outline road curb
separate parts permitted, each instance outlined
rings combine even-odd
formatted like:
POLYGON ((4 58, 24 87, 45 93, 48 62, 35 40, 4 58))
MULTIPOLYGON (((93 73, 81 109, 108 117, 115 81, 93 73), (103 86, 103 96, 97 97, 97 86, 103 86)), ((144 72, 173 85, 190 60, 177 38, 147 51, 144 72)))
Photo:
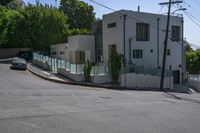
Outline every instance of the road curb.
POLYGON ((54 79, 47 77, 41 75, 37 73, 32 70, 30 69, 32 68, 27 67, 28 71, 37 76, 43 79, 57 83, 65 84, 74 85, 88 87, 94 87, 108 89, 112 90, 127 91, 125 90, 134 91, 160 91, 160 90, 153 88, 134 88, 119 86, 110 86, 100 85, 89 83, 71 82, 73 81, 65 81, 54 79))
POLYGON ((95 87, 107 89, 118 90, 125 90, 140 91, 148 91, 147 89, 135 88, 130 88, 118 86, 108 86, 98 85, 87 83, 80 83, 68 81, 65 81, 54 79, 47 77, 41 75, 33 71, 31 68, 27 67, 28 71, 37 76, 43 79, 54 82, 64 84, 76 85, 80 86, 91 87, 95 87))
POLYGON ((28 71, 37 76, 43 79, 55 82, 57 83, 68 84, 70 82, 59 80, 54 79, 47 77, 43 76, 35 72, 28 67, 27 66, 28 71))

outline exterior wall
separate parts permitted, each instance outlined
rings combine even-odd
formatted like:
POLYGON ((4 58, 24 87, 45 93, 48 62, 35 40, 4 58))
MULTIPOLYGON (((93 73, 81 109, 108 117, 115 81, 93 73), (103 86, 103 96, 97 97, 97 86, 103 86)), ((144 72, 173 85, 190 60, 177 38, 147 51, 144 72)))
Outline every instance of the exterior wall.
POLYGON ((75 81, 80 81, 78 82, 82 81, 85 81, 85 78, 83 74, 73 74, 69 72, 71 71, 66 71, 66 70, 62 68, 58 68, 57 71, 57 73, 67 77, 70 79, 74 80, 75 81))
POLYGON ((68 38, 68 43, 66 43, 54 45, 51 46, 51 56, 54 58, 63 59, 70 62, 71 64, 75 64, 80 63, 80 58, 78 52, 80 51, 84 51, 85 53, 85 59, 91 61, 91 62, 95 62, 95 40, 94 36, 90 35, 75 35, 77 36, 72 36, 68 38), (53 52, 57 52, 56 53, 54 56, 53 52), (62 53, 60 52, 64 52, 64 54, 62 53))
POLYGON ((123 17, 121 16, 117 13, 110 13, 112 14, 104 15, 103 18, 103 60, 104 64, 107 64, 109 59, 109 45, 116 44, 117 50, 119 53, 123 54, 123 17), (116 27, 114 28, 107 28, 107 25, 110 23, 114 23, 112 22, 116 22, 116 27))
POLYGON ((15 57, 20 53, 18 52, 26 52, 33 51, 29 48, 2 48, 4 49, 0 49, 0 59, 8 58, 15 57))
MULTIPOLYGON (((159 76, 146 75, 142 74, 129 73, 125 75, 123 73, 121 76, 121 85, 124 86, 140 88, 159 88, 160 86, 160 82, 157 82, 161 79, 160 78, 159 76), (126 79, 126 85, 125 82, 125 77, 126 79)), ((167 77, 163 80, 165 80, 164 84, 164 88, 168 88, 172 90, 173 90, 173 77, 167 77)))
POLYGON ((51 57, 60 59, 64 59, 68 61, 69 59, 68 44, 66 43, 61 44, 51 45, 51 53, 51 57), (64 52, 64 54, 59 53, 61 52, 64 52), (54 52, 56 52, 56 54, 52 54, 54 52))
POLYGON ((72 36, 68 38, 69 47, 68 48, 69 51, 90 51, 90 60, 91 62, 95 62, 95 37, 91 35, 79 35, 75 36, 72 36))
MULTIPOLYGON (((129 49, 131 49, 131 58, 133 64, 146 66, 156 68, 162 65, 163 49, 164 48, 163 43, 164 45, 165 32, 160 30, 162 29, 166 29, 166 21, 167 17, 166 15, 162 15, 147 13, 130 11, 126 10, 121 10, 120 12, 128 15, 138 19, 139 20, 148 24, 150 23, 149 30, 150 40, 148 41, 136 41, 136 39, 133 39, 131 43, 131 48, 129 46, 129 38, 132 37, 136 36, 136 25, 137 21, 134 20, 129 17, 126 17, 125 24, 125 55, 126 63, 128 63, 129 59, 129 49), (143 51, 143 58, 139 59, 133 59, 132 54, 132 50, 134 49, 142 49, 143 51), (159 18, 159 29, 160 27, 159 34, 159 50, 157 47, 157 28, 153 28, 157 26, 157 18, 159 18), (159 56, 159 63, 157 60, 159 56), (152 53, 149 51, 153 50, 153 52, 152 53), (158 52, 159 54, 156 53, 158 52)), ((107 64, 108 60, 109 60, 108 45, 112 44, 116 44, 117 48, 117 51, 122 54, 124 54, 124 45, 123 30, 124 32, 123 23, 123 16, 120 14, 116 12, 109 14, 103 16, 103 46, 104 64, 107 64), (116 27, 111 28, 107 28, 107 24, 115 22, 116 22, 116 27)), ((167 56, 166 67, 166 69, 170 69, 170 65, 172 70, 180 70, 180 77, 181 75, 181 67, 183 66, 182 61, 182 50, 181 41, 177 42, 173 42, 170 38, 168 41, 168 49, 170 49, 170 56, 167 56)), ((182 39, 181 34, 182 36, 182 24, 183 18, 181 17, 177 17, 173 16, 171 17, 170 26, 170 32, 171 30, 171 26, 179 26, 181 31, 180 32, 180 39, 182 39)), ((169 36, 171 39, 171 32, 169 36)))
POLYGON ((104 75, 100 76, 91 76, 91 82, 94 83, 100 84, 103 83, 108 83, 112 82, 111 76, 109 75, 104 75))

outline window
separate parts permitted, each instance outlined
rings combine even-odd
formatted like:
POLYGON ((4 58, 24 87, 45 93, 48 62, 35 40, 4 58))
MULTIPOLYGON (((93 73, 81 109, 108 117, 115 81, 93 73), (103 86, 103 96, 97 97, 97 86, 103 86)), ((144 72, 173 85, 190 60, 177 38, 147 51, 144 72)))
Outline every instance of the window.
POLYGON ((167 49, 167 55, 170 56, 170 49, 167 49))
POLYGON ((111 28, 116 27, 116 23, 114 22, 115 23, 110 23, 106 26, 109 28, 111 28))
POLYGON ((143 50, 139 49, 134 49, 133 52, 133 57, 134 59, 137 58, 135 59, 139 58, 143 58, 143 50))
POLYGON ((153 53, 153 49, 151 49, 150 52, 153 53))
POLYGON ((84 63, 85 61, 85 52, 83 51, 79 51, 80 57, 80 63, 84 63))
POLYGON ((136 40, 139 41, 149 41, 149 24, 141 23, 136 23, 136 34, 137 36, 136 40))
POLYGON ((172 26, 171 29, 172 27, 171 32, 171 40, 174 41, 179 41, 180 39, 180 27, 178 26, 172 26))
POLYGON ((64 55, 65 54, 64 51, 60 51, 60 55, 64 55))

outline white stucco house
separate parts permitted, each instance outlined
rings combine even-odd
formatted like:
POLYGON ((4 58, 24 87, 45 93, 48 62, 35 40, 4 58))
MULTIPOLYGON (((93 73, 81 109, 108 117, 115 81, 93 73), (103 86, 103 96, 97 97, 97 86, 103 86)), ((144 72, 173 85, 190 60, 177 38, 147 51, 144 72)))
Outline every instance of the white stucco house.
POLYGON ((68 37, 68 43, 52 45, 51 48, 51 56, 55 58, 62 59, 63 59, 67 61, 72 64, 82 64, 88 60, 91 62, 95 62, 95 39, 93 35, 75 35, 77 36, 72 36, 68 37))
MULTIPOLYGON (((126 64, 132 64, 152 67, 155 68, 160 68, 162 64, 164 44, 165 33, 167 17, 166 15, 153 14, 149 13, 140 12, 125 10, 121 10, 119 11, 104 15, 102 20, 103 42, 103 62, 107 63, 109 59, 109 54, 110 48, 114 48, 125 57, 126 64)), ((183 17, 171 16, 170 25, 170 33, 168 41, 166 69, 170 69, 173 71, 174 79, 174 83, 181 83, 182 76, 185 71, 185 54, 183 44, 182 42, 183 38, 183 17)))
MULTIPOLYGON (((162 64, 165 32, 167 16, 163 15, 141 12, 126 10, 121 10, 119 11, 103 15, 102 20, 92 23, 92 35, 81 35, 73 36, 68 38, 68 43, 64 44, 52 45, 51 49, 51 53, 53 57, 55 57, 66 60, 73 64, 79 64, 84 61, 89 60, 92 62, 100 62, 106 66, 109 60, 109 55, 112 48, 116 49, 119 53, 123 55, 126 65, 131 65, 142 66, 160 69, 162 64)), ((167 56, 166 69, 169 69, 173 71, 173 83, 182 83, 184 73, 186 72, 185 67, 185 48, 183 45, 183 17, 175 16, 171 16, 170 23, 170 33, 168 41, 167 56)), ((128 80, 133 79, 130 74, 128 80)), ((142 74, 140 79, 144 79, 142 74)), ((157 76, 155 82, 159 80, 157 76)))

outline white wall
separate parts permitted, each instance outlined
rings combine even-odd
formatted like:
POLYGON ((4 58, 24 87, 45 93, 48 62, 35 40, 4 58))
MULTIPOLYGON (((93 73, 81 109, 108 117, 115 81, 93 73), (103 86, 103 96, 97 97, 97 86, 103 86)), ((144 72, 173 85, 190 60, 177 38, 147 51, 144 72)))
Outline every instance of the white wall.
POLYGON ((69 45, 68 50, 71 51, 86 51, 86 56, 88 60, 88 53, 90 53, 90 60, 91 62, 95 62, 95 37, 92 35, 78 35, 74 36, 68 37, 68 43, 69 45), (89 51, 91 52, 88 52, 89 51))
POLYGON ((69 60, 68 56, 69 57, 68 47, 68 43, 63 43, 61 44, 51 45, 51 57, 61 59, 67 60, 68 61, 69 60), (52 52, 56 52, 56 55, 53 55, 52 52), (65 53, 64 54, 60 54, 61 51, 65 53))
MULTIPOLYGON (((141 74, 129 73, 127 74, 122 74, 121 77, 121 85, 124 86, 140 88, 160 88, 160 77, 158 76, 147 75, 141 74), (125 83, 126 81, 126 85, 125 83)), ((173 77, 166 77, 164 80, 164 88, 170 88, 172 91, 173 87, 173 77)))

